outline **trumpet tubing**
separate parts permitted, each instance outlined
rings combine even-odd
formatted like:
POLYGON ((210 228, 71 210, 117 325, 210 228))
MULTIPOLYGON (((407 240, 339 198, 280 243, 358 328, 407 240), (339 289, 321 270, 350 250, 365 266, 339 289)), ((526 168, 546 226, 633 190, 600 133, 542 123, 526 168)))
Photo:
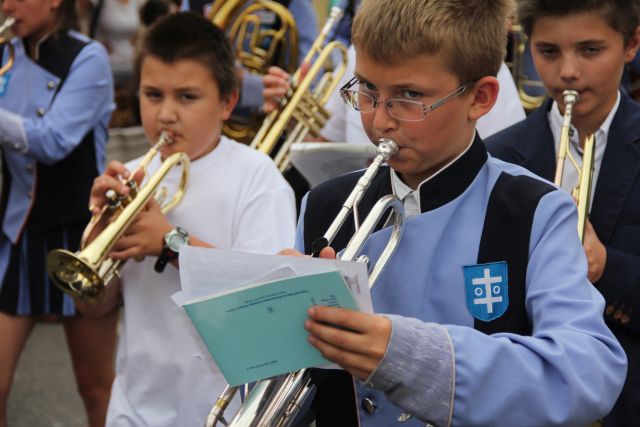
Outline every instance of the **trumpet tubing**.
POLYGON ((347 48, 341 42, 333 41, 325 44, 326 39, 338 21, 342 13, 340 8, 334 7, 327 22, 313 44, 309 52, 296 72, 291 79, 291 89, 281 101, 277 108, 267 116, 251 143, 252 147, 257 149, 268 155, 272 155, 276 164, 281 171, 285 171, 289 167, 288 151, 292 144, 302 141, 308 132, 317 137, 326 123, 330 115, 324 107, 346 71, 347 61, 347 48), (287 130, 293 118, 297 122, 293 128, 289 130, 277 153, 273 152, 281 137, 287 130), (337 67, 333 67, 334 54, 340 58, 340 62, 337 67), (312 64, 304 76, 303 71, 308 65, 312 64))
MULTIPOLYGON (((50 252, 47 257, 47 270, 53 283, 66 293, 87 303, 96 303, 102 301, 106 294, 106 287, 119 273, 122 262, 112 260, 106 257, 113 246, 132 222, 155 194, 162 181, 171 169, 182 164, 182 175, 178 190, 170 202, 162 207, 164 213, 175 206, 181 200, 184 195, 188 179, 189 165, 189 159, 185 153, 175 153, 166 159, 156 173, 150 177, 145 185, 138 190, 134 182, 127 182, 131 187, 131 196, 124 200, 117 200, 117 204, 115 217, 106 227, 90 244, 84 247, 84 241, 107 211, 106 206, 100 217, 93 217, 83 237, 83 248, 79 251, 74 253, 64 249, 57 249, 50 252)), ((137 168, 146 170, 146 166, 153 156, 166 141, 164 136, 147 154, 137 168)))
POLYGON ((562 185, 565 164, 568 159, 578 173, 578 184, 571 192, 577 204, 578 212, 578 233, 581 240, 584 241, 584 232, 590 206, 593 173, 595 156, 595 135, 589 135, 585 140, 582 159, 582 165, 580 165, 571 152, 569 143, 570 137, 571 123, 574 105, 579 101, 579 96, 578 92, 571 90, 565 90, 563 94, 565 107, 565 111, 561 130, 554 183, 558 186, 562 185))

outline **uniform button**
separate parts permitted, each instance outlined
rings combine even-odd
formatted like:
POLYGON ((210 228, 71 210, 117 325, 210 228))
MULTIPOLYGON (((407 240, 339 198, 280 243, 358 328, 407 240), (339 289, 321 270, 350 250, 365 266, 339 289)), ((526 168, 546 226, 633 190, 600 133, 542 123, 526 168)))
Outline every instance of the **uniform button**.
POLYGON ((34 196, 33 195, 32 191, 29 191, 28 194, 27 193, 29 199, 30 199, 34 196))
POLYGON ((623 314, 620 320, 620 323, 625 324, 629 322, 630 320, 630 316, 627 314, 623 314))
POLYGON ((27 164, 26 167, 27 172, 32 173, 34 168, 32 164, 27 164))
POLYGON ((412 415, 408 413, 402 413, 397 419, 397 421, 402 422, 406 422, 412 418, 412 415))
POLYGON ((47 83, 47 88, 50 90, 54 89, 56 86, 56 82, 52 80, 47 83))
POLYGON ((40 108, 37 110, 37 114, 39 117, 43 117, 45 114, 45 110, 44 108, 40 108))
POLYGON ((615 311, 615 307, 612 305, 608 305, 605 311, 605 313, 606 315, 611 316, 615 311))
POLYGON ((17 151, 21 150, 24 147, 20 144, 18 143, 14 143, 16 144, 13 144, 13 148, 17 151))
POLYGON ((362 406, 365 411, 370 414, 374 414, 377 408, 376 402, 369 398, 363 398, 362 402, 362 406))

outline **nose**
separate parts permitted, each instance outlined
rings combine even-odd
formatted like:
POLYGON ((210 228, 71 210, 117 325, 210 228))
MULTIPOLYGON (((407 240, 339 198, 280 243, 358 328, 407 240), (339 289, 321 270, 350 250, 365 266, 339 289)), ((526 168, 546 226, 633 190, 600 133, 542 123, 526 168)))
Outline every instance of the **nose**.
POLYGON ((386 102, 380 101, 373 112, 369 114, 373 114, 373 126, 378 136, 379 135, 386 135, 390 131, 397 129, 398 123, 398 119, 391 116, 387 107, 386 102))
POLYGON ((578 59, 571 55, 565 55, 562 59, 560 70, 560 78, 565 81, 573 81, 577 80, 580 76, 580 68, 578 59))
POLYGON ((174 123, 177 119, 177 111, 174 102, 168 97, 162 101, 158 113, 158 119, 161 124, 167 124, 174 123))

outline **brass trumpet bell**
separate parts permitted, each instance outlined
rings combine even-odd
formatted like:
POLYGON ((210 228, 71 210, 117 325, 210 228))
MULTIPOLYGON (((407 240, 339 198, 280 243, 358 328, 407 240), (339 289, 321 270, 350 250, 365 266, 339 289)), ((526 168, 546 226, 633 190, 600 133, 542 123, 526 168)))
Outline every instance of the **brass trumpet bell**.
POLYGON ((50 278, 60 289, 74 297, 80 298, 86 302, 92 304, 104 301, 106 288, 105 283, 109 283, 110 279, 105 278, 103 279, 94 267, 98 265, 87 260, 85 256, 68 251, 64 249, 57 249, 48 253, 47 260, 47 269, 50 273, 50 278))

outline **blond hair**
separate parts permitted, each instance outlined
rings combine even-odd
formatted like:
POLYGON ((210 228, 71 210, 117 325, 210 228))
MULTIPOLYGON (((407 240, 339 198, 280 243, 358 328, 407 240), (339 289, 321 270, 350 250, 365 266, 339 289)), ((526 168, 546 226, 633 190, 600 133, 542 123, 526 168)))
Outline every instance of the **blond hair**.
POLYGON ((491 75, 496 76, 506 53, 507 20, 513 11, 514 5, 512 0, 364 0, 354 19, 352 30, 352 41, 356 48, 379 63, 394 63, 400 60, 426 55, 438 56, 448 70, 459 78, 461 84, 491 75))

